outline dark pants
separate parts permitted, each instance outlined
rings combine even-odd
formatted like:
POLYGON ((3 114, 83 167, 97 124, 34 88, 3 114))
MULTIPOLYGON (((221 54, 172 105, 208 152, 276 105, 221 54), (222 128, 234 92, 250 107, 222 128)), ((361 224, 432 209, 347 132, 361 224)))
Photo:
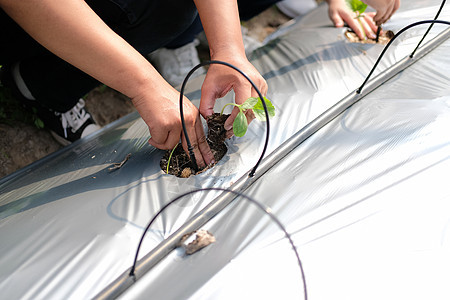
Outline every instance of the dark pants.
MULTIPOLYGON (((4 11, 0 9, 0 64, 8 66, 20 61, 20 72, 30 91, 40 104, 57 111, 64 112, 72 108, 81 97, 100 84, 98 81, 54 55, 38 44, 13 21, 4 11)), ((135 48, 139 52, 144 55, 166 45, 190 26, 198 14, 193 1, 187 0, 86 0, 93 10, 104 20, 106 24, 135 48)))
MULTIPOLYGON (((246 21, 252 18, 265 10, 275 4, 282 0, 238 0, 239 13, 241 21, 246 21)), ((176 38, 164 47, 171 49, 175 49, 187 44, 193 41, 198 34, 203 31, 203 28, 198 14, 196 18, 190 27, 176 38)))
MULTIPOLYGON (((203 31, 193 0, 85 0, 89 5, 103 20, 109 27, 122 37, 144 56, 161 47, 167 47, 176 48, 192 41, 198 33, 203 31)), ((100 84, 98 81, 49 52, 35 41, 0 9, 0 37, 1 41, 0 54, 0 64, 8 66, 20 62, 20 72, 28 88, 39 103, 55 111, 64 112, 70 109, 87 93, 100 84)), ((238 0, 241 20, 247 20, 279 1, 271 0, 238 0)))

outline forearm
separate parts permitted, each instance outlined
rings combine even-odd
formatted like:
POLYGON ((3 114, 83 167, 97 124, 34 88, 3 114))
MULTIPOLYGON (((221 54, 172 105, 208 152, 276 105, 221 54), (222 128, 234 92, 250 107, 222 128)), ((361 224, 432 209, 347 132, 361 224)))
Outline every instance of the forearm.
POLYGON ((156 81, 165 82, 144 58, 123 39, 112 31, 91 9, 84 1, 74 0, 0 0, 0 5, 21 27, 46 48, 58 56, 107 85, 112 87, 132 98, 139 93, 142 88, 156 88, 156 81))
POLYGON ((246 56, 242 39, 237 1, 229 0, 214 1, 208 0, 194 0, 200 16, 208 41, 210 47, 211 57, 224 54, 228 55, 232 54, 246 56))

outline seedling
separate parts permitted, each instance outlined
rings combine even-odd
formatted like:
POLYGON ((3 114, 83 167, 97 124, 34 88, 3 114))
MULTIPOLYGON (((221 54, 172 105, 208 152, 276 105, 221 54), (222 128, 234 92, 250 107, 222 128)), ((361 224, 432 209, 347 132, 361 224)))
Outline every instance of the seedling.
POLYGON ((361 28, 363 32, 364 39, 366 39, 366 34, 361 20, 364 16, 363 14, 367 7, 367 4, 366 4, 359 0, 346 0, 347 4, 350 8, 352 11, 356 13, 356 18, 361 26, 361 28))
MULTIPOLYGON (((221 113, 222 115, 226 106, 232 105, 239 108, 239 112, 233 123, 233 131, 236 136, 240 137, 244 136, 246 132, 248 127, 247 120, 245 114, 245 110, 252 109, 257 119, 262 121, 266 121, 266 117, 264 107, 262 101, 258 98, 254 97, 250 97, 243 103, 239 105, 234 103, 228 103, 223 106, 221 113)), ((272 103, 264 96, 264 100, 269 114, 269 118, 275 116, 275 109, 272 103)), ((167 162, 166 173, 169 174, 169 170, 170 162, 178 145, 178 143, 171 151, 168 158, 167 162)))
POLYGON ((178 145, 177 143, 174 148, 171 150, 167 163, 166 173, 169 174, 169 170, 170 162, 174 152, 178 145))
MULTIPOLYGON (((245 114, 245 110, 252 109, 254 113, 256 118, 261 121, 265 121, 266 119, 264 107, 260 98, 250 97, 243 103, 239 105, 234 103, 226 103, 222 109, 221 114, 223 114, 225 107, 231 105, 235 106, 239 108, 239 112, 235 119, 233 123, 233 131, 235 136, 240 137, 244 136, 247 131, 248 126, 247 121, 245 114)), ((269 114, 269 118, 275 116, 275 108, 271 102, 264 96, 264 100, 269 114)))

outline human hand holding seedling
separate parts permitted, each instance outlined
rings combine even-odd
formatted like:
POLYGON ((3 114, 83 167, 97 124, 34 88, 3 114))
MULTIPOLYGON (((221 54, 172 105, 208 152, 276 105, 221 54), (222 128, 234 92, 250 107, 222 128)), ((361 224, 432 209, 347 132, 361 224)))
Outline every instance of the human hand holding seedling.
POLYGON ((363 35, 363 37, 364 41, 367 37, 363 22, 362 23, 362 18, 364 18, 364 14, 363 14, 367 7, 367 4, 366 4, 359 0, 346 0, 347 4, 350 8, 356 15, 355 19, 357 19, 360 25, 363 35))
POLYGON ((356 19, 355 17, 356 13, 351 9, 350 5, 348 5, 346 0, 326 0, 329 6, 328 14, 330 18, 336 27, 343 27, 345 23, 351 28, 360 39, 364 39, 364 34, 371 38, 375 38, 375 32, 377 31, 377 27, 373 19, 375 12, 367 12, 362 15, 362 18, 356 19))
MULTIPOLYGON (((235 103, 239 105, 246 101, 250 97, 258 97, 259 95, 248 80, 237 71, 230 67, 218 64, 212 64, 209 69, 202 87, 202 95, 199 110, 205 119, 214 113, 214 108, 217 98, 223 98, 232 89, 235 95, 235 103)), ((217 55, 217 61, 224 61, 238 68, 250 78, 264 97, 267 93, 267 84, 264 79, 249 61, 244 57, 239 57, 239 55, 230 55, 217 55)), ((233 133, 232 129, 234 120, 240 111, 236 106, 226 121, 224 127, 227 131, 227 137, 230 137, 233 133)), ((245 110, 244 113, 248 124, 254 119, 252 110, 245 110)))
MULTIPOLYGON (((222 109, 221 114, 223 114, 224 110, 227 106, 232 105, 238 108, 239 112, 234 120, 233 125, 233 131, 234 135, 240 137, 244 136, 247 131, 248 126, 247 119, 245 115, 245 112, 250 109, 252 110, 256 118, 261 121, 266 121, 266 116, 263 104, 260 98, 250 97, 245 102, 241 104, 229 103, 225 104, 222 109)), ((269 118, 275 116, 275 108, 271 102, 264 96, 264 101, 266 105, 269 116, 269 118)))

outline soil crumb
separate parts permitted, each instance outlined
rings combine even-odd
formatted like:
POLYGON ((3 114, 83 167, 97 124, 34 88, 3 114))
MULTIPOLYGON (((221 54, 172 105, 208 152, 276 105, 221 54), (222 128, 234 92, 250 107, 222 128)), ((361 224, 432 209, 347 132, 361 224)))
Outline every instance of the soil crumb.
MULTIPOLYGON (((187 178, 193 175, 199 174, 214 166, 213 164, 207 166, 203 169, 196 172, 193 168, 189 157, 185 152, 181 144, 178 144, 174 150, 167 150, 161 159, 160 164, 161 169, 166 173, 182 178, 187 178), (167 173, 167 166, 169 163, 169 168, 167 173), (169 156, 172 152, 172 157, 169 156)), ((207 136, 207 140, 215 159, 216 163, 222 159, 227 152, 227 148, 225 144, 226 135, 226 131, 223 125, 230 114, 225 114, 215 113, 206 119, 207 122, 208 129, 207 136)))
POLYGON ((355 32, 350 29, 345 32, 346 39, 347 38, 350 42, 354 43, 375 44, 380 44, 385 45, 394 37, 394 33, 393 32, 389 30, 385 31, 382 32, 379 37, 378 42, 376 42, 376 39, 367 38, 366 40, 363 40, 358 37, 355 32))

